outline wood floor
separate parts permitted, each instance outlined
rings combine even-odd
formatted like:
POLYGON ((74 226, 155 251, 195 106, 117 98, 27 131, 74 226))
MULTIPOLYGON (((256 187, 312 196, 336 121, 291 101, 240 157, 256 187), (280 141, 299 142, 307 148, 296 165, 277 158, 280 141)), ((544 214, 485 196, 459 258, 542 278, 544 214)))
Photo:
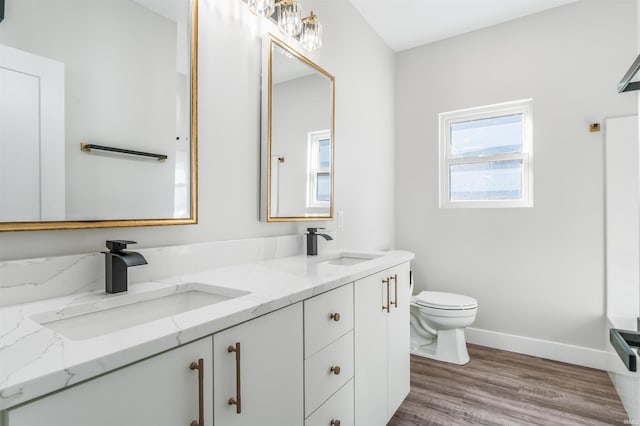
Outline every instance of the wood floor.
POLYGON ((574 425, 629 425, 628 418, 606 372, 475 345, 468 344, 471 362, 463 366, 454 365, 412 356, 411 361, 411 392, 391 421, 388 426, 439 425, 538 425, 551 426, 574 425))

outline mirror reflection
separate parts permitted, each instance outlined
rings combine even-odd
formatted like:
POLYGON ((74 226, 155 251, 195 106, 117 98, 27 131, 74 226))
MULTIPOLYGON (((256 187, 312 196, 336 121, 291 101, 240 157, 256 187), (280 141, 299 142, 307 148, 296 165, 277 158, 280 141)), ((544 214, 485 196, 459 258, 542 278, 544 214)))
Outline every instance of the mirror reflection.
POLYGON ((332 219, 333 215, 333 113, 334 77, 284 43, 269 34, 267 58, 268 86, 268 128, 262 132, 267 134, 267 159, 263 159, 268 171, 266 188, 267 196, 266 214, 269 221, 332 219))
POLYGON ((0 24, 0 200, 0 229, 31 229, 75 227, 119 226, 153 224, 168 220, 178 223, 193 223, 195 207, 195 172, 193 168, 195 136, 192 113, 195 78, 191 73, 195 58, 192 37, 197 9, 196 0, 21 0, 7 3, 4 20, 0 24), (97 145, 111 149, 81 149, 81 143, 97 145), (119 223, 103 223, 99 221, 123 221, 119 223), (159 154, 158 158, 140 154, 159 154), (93 221, 81 224, 69 221, 93 221), (43 222, 60 222, 40 226, 43 222))

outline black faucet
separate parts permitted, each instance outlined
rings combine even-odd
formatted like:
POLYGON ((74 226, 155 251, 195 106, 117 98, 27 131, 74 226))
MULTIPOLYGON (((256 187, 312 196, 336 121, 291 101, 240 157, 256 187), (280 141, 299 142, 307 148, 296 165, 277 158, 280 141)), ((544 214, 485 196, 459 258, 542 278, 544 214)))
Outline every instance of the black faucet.
POLYGON ((110 251, 104 253, 106 257, 105 262, 105 291, 108 293, 116 293, 128 291, 128 284, 127 271, 128 267, 147 264, 146 259, 140 254, 136 252, 124 251, 128 244, 136 244, 136 241, 116 240, 107 240, 106 245, 110 251))
POLYGON ((321 236, 328 241, 333 240, 333 238, 326 234, 318 234, 317 231, 319 229, 326 229, 324 228, 307 228, 307 256, 315 256, 318 254, 317 243, 317 236, 321 236))

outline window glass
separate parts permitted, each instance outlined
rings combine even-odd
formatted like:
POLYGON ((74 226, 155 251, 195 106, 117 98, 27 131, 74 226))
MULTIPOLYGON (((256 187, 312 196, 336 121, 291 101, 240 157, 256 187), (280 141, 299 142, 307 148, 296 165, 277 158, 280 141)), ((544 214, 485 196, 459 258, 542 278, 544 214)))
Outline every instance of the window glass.
POLYGON ((331 159, 331 155, 330 151, 331 141, 330 139, 323 139, 319 141, 319 168, 328 168, 332 165, 330 163, 331 159))
POLYGON ((474 200, 522 200, 522 172, 523 164, 522 160, 499 161, 457 164, 449 166, 450 192, 449 197, 451 201, 474 200))
POLYGON ((331 182, 329 173, 317 173, 317 201, 330 201, 331 195, 331 182))
POLYGON ((450 130, 450 158, 462 158, 467 157, 522 152, 522 130, 523 114, 516 114, 451 123, 450 130))

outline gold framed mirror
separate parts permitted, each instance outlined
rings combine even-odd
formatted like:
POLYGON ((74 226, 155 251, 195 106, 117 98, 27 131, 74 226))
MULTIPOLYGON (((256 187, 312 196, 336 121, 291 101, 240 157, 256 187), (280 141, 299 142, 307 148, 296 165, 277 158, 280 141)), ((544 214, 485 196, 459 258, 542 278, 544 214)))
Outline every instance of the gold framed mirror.
POLYGON ((315 220, 331 220, 334 216, 334 110, 335 80, 334 76, 271 34, 267 34, 263 40, 262 105, 262 146, 261 213, 262 219, 271 222, 315 220))
POLYGON ((197 223, 197 64, 198 0, 94 0, 59 0, 55 2, 23 0, 7 4, 4 20, 0 24, 0 150, 0 214, 0 231, 68 229, 187 224, 197 223))

